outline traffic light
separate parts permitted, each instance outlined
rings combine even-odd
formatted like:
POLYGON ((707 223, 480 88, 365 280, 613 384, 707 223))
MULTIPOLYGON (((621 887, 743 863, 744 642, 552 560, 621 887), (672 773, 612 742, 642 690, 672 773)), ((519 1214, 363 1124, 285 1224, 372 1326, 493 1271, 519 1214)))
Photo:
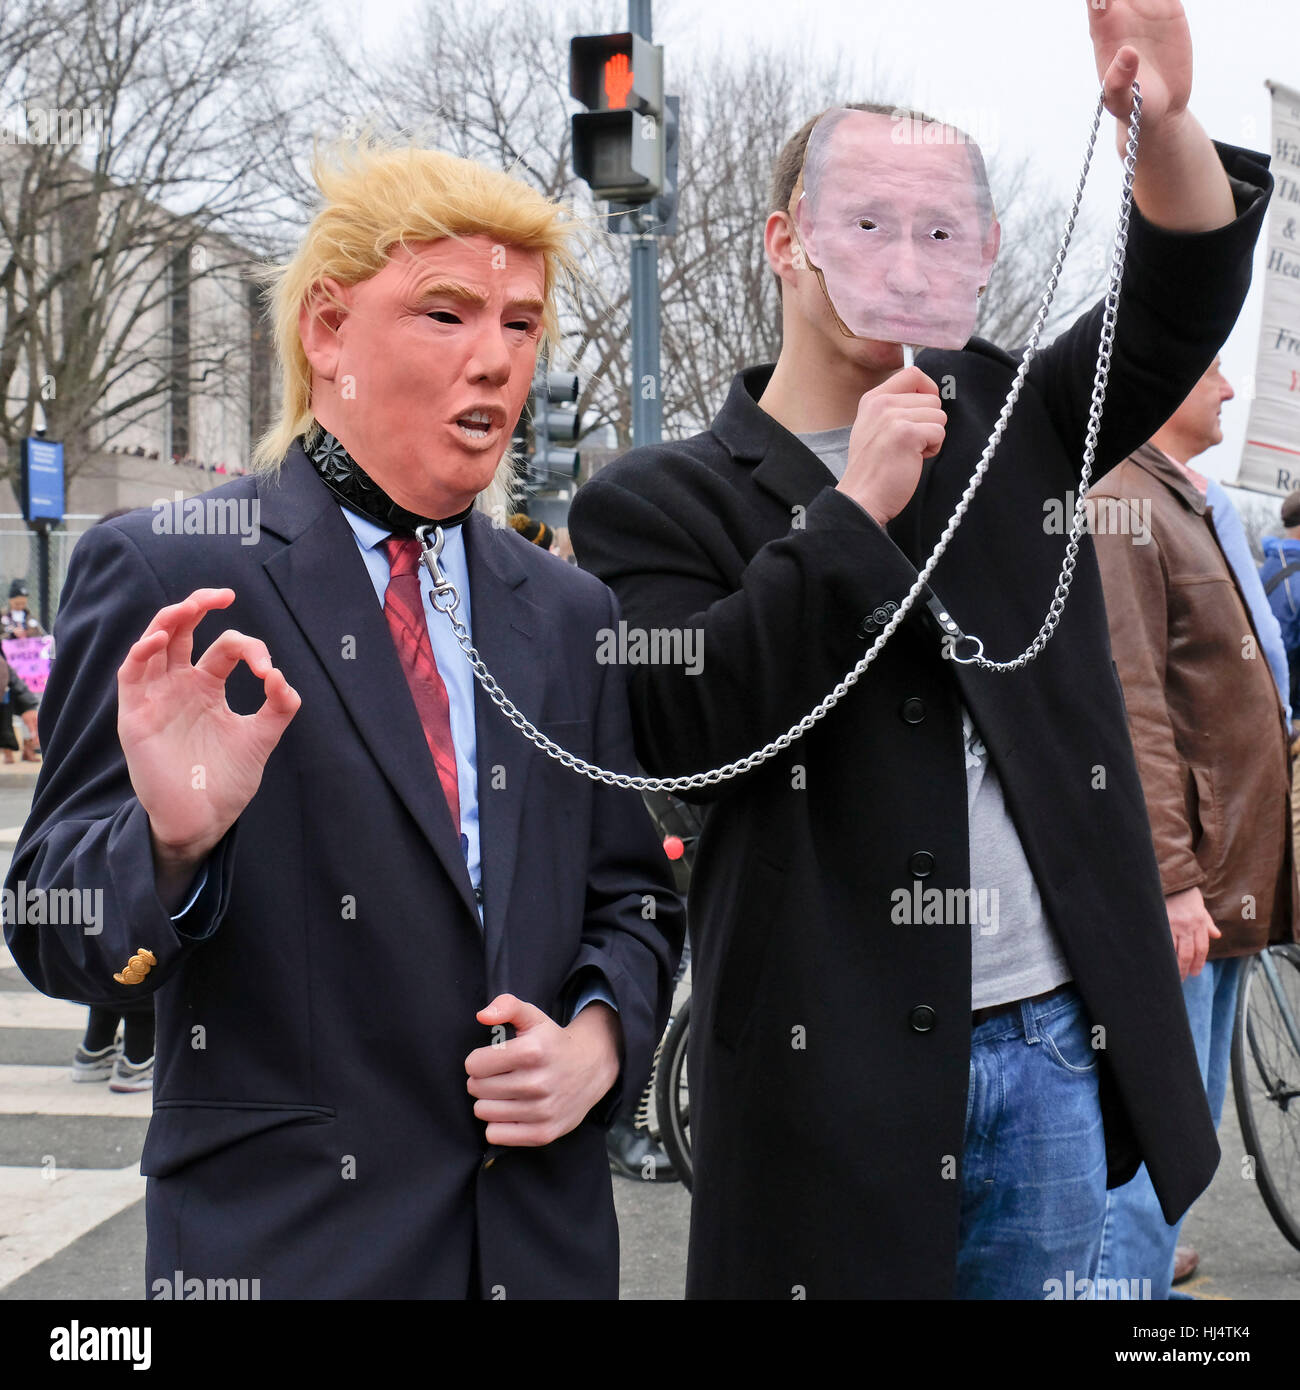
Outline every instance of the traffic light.
POLYGON ((533 449, 529 472, 538 485, 545 485, 556 475, 574 479, 578 478, 580 455, 577 446, 581 424, 581 415, 576 403, 580 391, 577 374, 551 371, 534 383, 530 404, 533 436, 533 449))
POLYGON ((663 48, 631 32, 575 37, 570 42, 570 91, 589 110, 572 115, 573 170, 588 183, 595 197, 641 204, 653 200, 663 191, 665 162, 663 71, 663 48))
POLYGON ((664 98, 664 110, 662 126, 665 161, 661 193, 648 204, 611 199, 607 203, 608 216, 606 231, 624 234, 648 231, 657 236, 675 236, 678 228, 678 178, 680 135, 680 96, 669 95, 664 98))

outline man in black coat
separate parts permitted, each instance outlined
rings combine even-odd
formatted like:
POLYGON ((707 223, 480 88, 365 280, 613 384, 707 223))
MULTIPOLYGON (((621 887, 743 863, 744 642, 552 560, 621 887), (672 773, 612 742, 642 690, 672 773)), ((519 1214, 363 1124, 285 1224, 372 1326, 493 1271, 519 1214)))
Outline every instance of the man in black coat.
MULTIPOLYGON (((810 732, 757 770, 713 788, 691 888, 694 988, 690 1067, 695 1184, 687 1294, 699 1297, 1086 1297, 1096 1262, 1106 1186, 1126 1182, 1145 1158, 1167 1217, 1176 1218, 1211 1179, 1218 1154, 1183 1010, 1146 815, 1112 663, 1095 557, 1086 536, 1060 629, 1034 661, 1010 675, 943 660, 937 623, 918 603, 856 686, 810 732), (970 911, 1002 891, 1003 917, 970 911)), ((576 555, 617 593, 628 631, 700 630, 703 666, 634 665, 632 691, 638 755, 650 772, 673 777, 716 767, 763 747, 814 708, 856 663, 896 612, 960 498, 1015 374, 1012 357, 975 338, 961 351, 928 351, 904 371, 898 345, 846 338, 798 244, 790 213, 810 121, 778 160, 765 247, 782 287, 784 343, 778 364, 741 372, 710 431, 679 444, 634 451, 579 491, 570 518, 576 555)), ((1109 110, 1127 127, 1130 82, 1138 75, 1145 100, 1133 219, 1095 477, 1138 445, 1170 412, 1214 356, 1239 313, 1270 182, 1263 157, 1212 144, 1187 110, 1192 51, 1180 5, 1170 0, 1136 14, 1122 1, 1088 13, 1109 110)), ((1100 304, 1037 357, 992 467, 931 579, 933 591, 994 659, 1010 659, 1032 640, 1053 597, 1078 480, 1102 311, 1100 304)))
POLYGON ((639 796, 576 778, 529 744, 481 692, 416 566, 415 525, 441 521, 444 565, 478 650, 513 698, 548 736, 610 768, 633 767, 623 671, 595 661, 600 632, 618 621, 609 590, 470 506, 494 481, 531 381, 556 275, 571 263, 561 211, 507 176, 435 151, 357 151, 342 168, 320 172, 326 202, 277 284, 274 307, 286 402, 257 472, 197 499, 126 515, 90 530, 74 552, 57 626, 58 654, 41 713, 47 756, 7 886, 55 903, 64 889, 103 893, 94 932, 22 915, 5 927, 16 964, 44 992, 115 1007, 157 991, 155 1107, 141 1166, 148 1179, 147 1293, 154 1298, 215 1297, 235 1279, 262 1298, 617 1297, 618 1241, 603 1129, 624 1096, 640 1092, 666 1018, 683 923, 667 865, 639 796))

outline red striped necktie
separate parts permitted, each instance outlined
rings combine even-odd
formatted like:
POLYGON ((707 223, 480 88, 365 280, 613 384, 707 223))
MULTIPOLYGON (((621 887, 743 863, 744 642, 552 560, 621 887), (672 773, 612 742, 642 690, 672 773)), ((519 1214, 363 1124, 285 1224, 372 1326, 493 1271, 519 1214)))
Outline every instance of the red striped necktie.
POLYGON ((421 547, 417 539, 392 536, 383 541, 390 567, 390 578, 384 597, 384 613, 446 797, 456 831, 461 833, 457 770, 451 729, 449 697, 435 660, 425 618, 419 575, 421 547))

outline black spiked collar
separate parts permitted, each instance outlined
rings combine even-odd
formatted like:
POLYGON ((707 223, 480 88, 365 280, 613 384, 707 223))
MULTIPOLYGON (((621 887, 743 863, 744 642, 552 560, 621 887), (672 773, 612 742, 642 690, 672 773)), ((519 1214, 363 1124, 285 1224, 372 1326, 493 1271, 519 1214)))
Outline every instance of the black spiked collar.
POLYGON ((418 527, 427 526, 446 528, 462 524, 473 510, 472 505, 451 517, 438 519, 422 516, 407 510, 392 500, 352 457, 340 441, 323 428, 309 445, 306 435, 300 438, 300 443, 325 485, 347 506, 391 530, 414 535, 418 527))

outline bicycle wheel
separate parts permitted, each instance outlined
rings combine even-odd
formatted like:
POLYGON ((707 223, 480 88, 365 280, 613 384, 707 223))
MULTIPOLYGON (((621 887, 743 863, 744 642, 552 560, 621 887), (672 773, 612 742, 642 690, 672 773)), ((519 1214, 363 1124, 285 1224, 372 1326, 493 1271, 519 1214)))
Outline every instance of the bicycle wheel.
POLYGON ((1272 947, 1246 962, 1240 977, 1231 1053, 1231 1063, 1236 1107, 1247 1153, 1254 1156, 1256 1178, 1262 1200, 1280 1231, 1293 1246, 1300 1250, 1300 984, 1300 950, 1289 944, 1272 947))
POLYGON ((677 1011, 665 1036, 655 1083, 655 1106, 661 1143, 684 1187, 691 1191, 693 1173, 691 1160, 689 1099, 687 1069, 687 1047, 690 1023, 690 1000, 689 995, 677 1011))

